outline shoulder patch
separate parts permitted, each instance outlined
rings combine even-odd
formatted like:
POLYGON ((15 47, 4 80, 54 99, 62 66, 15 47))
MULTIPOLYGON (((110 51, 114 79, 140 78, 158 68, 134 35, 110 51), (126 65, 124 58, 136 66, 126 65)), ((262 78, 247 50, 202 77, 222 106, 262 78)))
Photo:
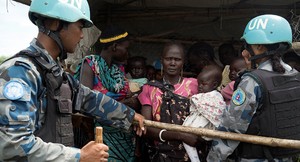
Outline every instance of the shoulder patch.
POLYGON ((238 106, 243 104, 246 98, 245 92, 241 89, 239 88, 235 91, 234 92, 232 96, 232 102, 236 105, 238 106))
POLYGON ((22 83, 13 80, 8 82, 4 85, 3 89, 3 93, 4 97, 10 100, 17 100, 21 98, 25 95, 25 88, 22 83))

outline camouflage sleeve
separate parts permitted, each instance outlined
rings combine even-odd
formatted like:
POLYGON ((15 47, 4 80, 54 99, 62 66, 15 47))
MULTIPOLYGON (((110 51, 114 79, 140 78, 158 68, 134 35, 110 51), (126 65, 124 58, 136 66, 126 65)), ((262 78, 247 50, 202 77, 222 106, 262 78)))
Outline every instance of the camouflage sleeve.
MULTIPOLYGON (((257 83, 251 77, 247 76, 242 80, 238 86, 237 90, 233 93, 230 106, 226 108, 224 112, 223 119, 218 129, 218 130, 230 132, 241 133, 245 133, 247 130, 251 120, 257 109, 259 102, 261 98, 261 90, 257 83)), ((214 139, 212 145, 213 145, 207 157, 207 161, 221 161, 226 159, 235 150, 239 143, 239 141, 235 141, 220 139, 214 139)))
POLYGON ((75 106, 75 110, 79 111, 89 116, 92 116, 96 118, 101 124, 111 126, 122 129, 127 130, 129 129, 133 121, 134 115, 135 115, 135 111, 134 110, 119 102, 105 95, 100 92, 96 91, 94 91, 85 86, 81 84, 80 83, 78 90, 76 102, 75 106))
POLYGON ((74 148, 66 147, 60 144, 48 143, 43 142, 40 138, 34 136, 33 132, 36 130, 39 117, 38 112, 41 111, 38 102, 37 97, 39 86, 41 83, 41 79, 38 72, 33 68, 34 66, 27 59, 27 61, 23 58, 16 63, 16 59, 11 60, 6 62, 0 66, 0 161, 62 161, 79 161, 80 155, 80 150, 74 148))

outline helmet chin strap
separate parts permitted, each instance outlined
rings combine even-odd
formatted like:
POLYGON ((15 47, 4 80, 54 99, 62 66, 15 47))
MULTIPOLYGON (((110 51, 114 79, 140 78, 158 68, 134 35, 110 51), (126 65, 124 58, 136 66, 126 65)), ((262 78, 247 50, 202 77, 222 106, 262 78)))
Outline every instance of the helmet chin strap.
POLYGON ((266 57, 272 56, 273 55, 277 53, 277 52, 281 52, 285 51, 288 47, 288 45, 281 43, 280 43, 277 49, 273 50, 274 49, 267 49, 269 50, 261 54, 257 55, 255 55, 251 47, 246 47, 246 50, 248 50, 251 56, 249 59, 250 62, 251 60, 251 67, 252 69, 256 69, 256 60, 259 59, 266 57))
POLYGON ((63 25, 63 24, 61 21, 60 24, 57 30, 55 31, 53 31, 44 27, 43 25, 38 25, 39 31, 40 32, 44 33, 45 34, 54 40, 59 47, 60 51, 59 56, 60 60, 63 60, 67 58, 67 51, 66 53, 62 44, 62 42, 59 35, 59 31, 62 29, 63 25))
POLYGON ((249 61, 251 61, 251 69, 256 69, 256 63, 255 59, 252 59, 255 55, 251 47, 251 45, 247 44, 245 44, 245 49, 249 52, 251 56, 248 60, 249 61))

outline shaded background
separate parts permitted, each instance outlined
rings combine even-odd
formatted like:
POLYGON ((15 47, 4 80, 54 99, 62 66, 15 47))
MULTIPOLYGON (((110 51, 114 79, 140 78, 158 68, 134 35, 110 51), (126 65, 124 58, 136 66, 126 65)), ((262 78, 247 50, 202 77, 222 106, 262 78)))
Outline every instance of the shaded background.
MULTIPOLYGON (((148 63, 152 63, 155 59, 159 58, 160 53, 165 42, 172 40, 177 40, 183 43, 187 48, 193 43, 197 41, 204 41, 212 45, 216 50, 221 43, 226 42, 232 42, 238 51, 240 47, 240 43, 239 39, 242 35, 244 28, 249 20, 257 15, 266 14, 276 14, 285 17, 291 24, 294 29, 294 41, 298 42, 298 28, 300 0, 88 0, 91 8, 91 18, 95 25, 99 30, 104 29, 107 24, 115 24, 127 30, 130 34, 134 42, 129 50, 131 55, 145 56, 148 63)), ((88 39, 88 43, 82 43, 76 53, 75 60, 87 54, 86 49, 96 41, 100 33, 95 27, 87 33, 94 33, 89 35, 88 39)), ((29 5, 31 0, 14 0, 29 5)))

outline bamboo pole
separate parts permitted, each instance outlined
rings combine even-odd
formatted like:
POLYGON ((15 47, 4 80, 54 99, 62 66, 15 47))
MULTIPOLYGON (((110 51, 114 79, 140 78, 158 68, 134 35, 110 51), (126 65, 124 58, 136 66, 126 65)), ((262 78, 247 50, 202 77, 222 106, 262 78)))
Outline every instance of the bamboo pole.
POLYGON ((95 132, 95 139, 96 143, 103 143, 103 128, 99 126, 97 126, 95 132))
POLYGON ((290 48, 291 53, 292 52, 296 52, 298 55, 300 52, 300 42, 293 42, 292 44, 292 48, 290 48))
POLYGON ((211 130, 206 128, 197 128, 178 125, 165 123, 158 122, 147 120, 144 121, 145 126, 152 127, 154 127, 171 131, 176 131, 190 133, 200 136, 204 136, 212 138, 218 138, 232 140, 238 141, 255 144, 264 145, 273 147, 277 147, 290 148, 300 149, 300 141, 298 140, 283 139, 268 137, 259 136, 253 135, 241 134, 229 132, 224 132, 215 130, 211 130))

